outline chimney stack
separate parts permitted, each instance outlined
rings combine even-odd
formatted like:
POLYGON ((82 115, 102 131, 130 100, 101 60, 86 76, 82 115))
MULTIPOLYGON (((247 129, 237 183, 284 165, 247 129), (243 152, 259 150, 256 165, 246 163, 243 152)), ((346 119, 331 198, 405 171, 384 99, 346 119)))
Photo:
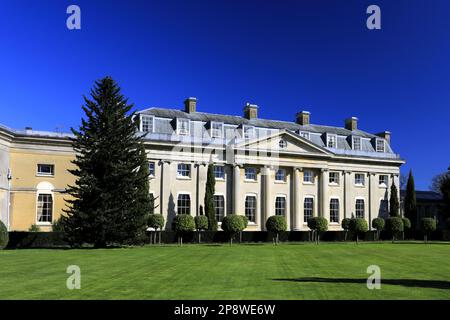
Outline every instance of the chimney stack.
POLYGON ((296 114, 296 123, 302 125, 309 125, 310 123, 310 112, 308 111, 301 111, 296 114))
POLYGON ((387 131, 382 131, 384 132, 378 133, 377 132, 376 136, 383 138, 388 142, 389 145, 391 141, 391 132, 387 131))
POLYGON ((196 107, 197 99, 194 97, 189 97, 184 101, 185 105, 185 112, 188 113, 195 113, 196 111, 196 107))
POLYGON ((258 118, 258 106, 254 104, 246 103, 245 107, 244 108, 244 117, 249 120, 258 118))
POLYGON ((352 117, 345 120, 345 128, 348 130, 352 131, 357 129, 357 125, 358 119, 357 117, 352 117))

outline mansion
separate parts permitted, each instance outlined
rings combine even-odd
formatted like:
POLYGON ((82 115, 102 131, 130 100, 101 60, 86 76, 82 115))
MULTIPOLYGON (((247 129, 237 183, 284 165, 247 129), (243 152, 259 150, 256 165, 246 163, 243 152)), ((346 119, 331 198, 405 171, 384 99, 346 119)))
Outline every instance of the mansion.
MULTIPOLYGON (((262 119, 258 118, 258 106, 246 103, 242 116, 214 114, 197 111, 197 99, 188 97, 182 109, 150 108, 138 112, 140 130, 148 153, 150 190, 155 200, 155 213, 163 214, 166 221, 166 229, 170 229, 172 219, 177 214, 198 215, 203 212, 208 163, 213 163, 216 182, 214 200, 216 218, 220 222, 224 216, 231 214, 247 215, 249 222, 247 230, 252 231, 264 230, 267 218, 272 215, 285 215, 289 230, 308 230, 307 221, 311 216, 324 216, 329 222, 329 230, 341 230, 341 222, 343 218, 359 217, 366 218, 370 227, 372 218, 387 216, 391 185, 395 184, 399 191, 399 170, 404 161, 391 149, 389 131, 373 134, 358 129, 358 119, 354 117, 346 119, 343 127, 310 124, 310 113, 306 111, 298 112, 293 122, 262 119)), ((67 170, 73 167, 74 152, 71 146, 70 134, 38 131, 30 129, 16 130, 0 125, 0 218, 11 231, 26 231, 33 225, 39 226, 42 231, 49 231, 66 206, 66 187, 74 182, 74 178, 67 170)))

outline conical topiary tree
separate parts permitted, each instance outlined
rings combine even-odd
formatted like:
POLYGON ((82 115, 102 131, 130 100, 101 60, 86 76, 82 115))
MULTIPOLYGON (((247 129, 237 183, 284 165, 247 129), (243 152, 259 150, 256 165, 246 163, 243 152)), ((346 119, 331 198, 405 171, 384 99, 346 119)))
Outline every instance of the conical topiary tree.
POLYGON ((214 164, 210 163, 207 170, 207 177, 205 195, 204 201, 205 209, 205 214, 208 219, 208 230, 213 231, 217 231, 218 225, 215 215, 214 201, 215 185, 214 164))
POLYGON ((399 210, 400 204, 399 206, 398 190, 395 184, 396 183, 392 183, 391 188, 390 201, 389 206, 390 204, 389 215, 392 217, 397 217, 400 215, 399 210))
POLYGON ((404 201, 404 216, 409 219, 411 223, 411 228, 416 229, 417 213, 416 192, 415 191, 414 178, 412 174, 412 170, 410 170, 407 184, 405 196, 404 201))
POLYGON ((9 236, 8 231, 6 227, 0 219, 0 250, 6 247, 9 241, 9 236))

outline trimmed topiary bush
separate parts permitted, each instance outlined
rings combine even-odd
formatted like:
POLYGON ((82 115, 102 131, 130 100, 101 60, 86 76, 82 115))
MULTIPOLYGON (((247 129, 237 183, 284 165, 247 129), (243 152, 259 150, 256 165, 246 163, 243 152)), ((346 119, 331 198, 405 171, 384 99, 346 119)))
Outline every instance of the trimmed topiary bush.
POLYGON ((248 226, 248 224, 249 220, 247 216, 243 215, 239 215, 239 217, 241 217, 243 224, 243 228, 241 232, 240 233, 240 237, 239 241, 241 244, 242 240, 242 231, 246 229, 248 226))
POLYGON ((426 217, 421 219, 421 223, 420 225, 421 229, 424 234, 424 242, 426 243, 428 240, 428 235, 434 231, 436 230, 436 221, 435 219, 426 217))
POLYGON ((392 238, 392 242, 394 242, 397 235, 403 232, 404 229, 403 222, 402 218, 398 217, 391 217, 386 220, 386 228, 390 233, 391 231, 392 238))
POLYGON ((228 215, 223 218, 221 228, 228 234, 230 241, 230 245, 232 245, 232 243, 233 237, 244 229, 244 225, 243 220, 240 215, 233 214, 232 215, 228 215))
POLYGON ((351 220, 350 218, 344 218, 341 223, 341 225, 345 232, 344 237, 345 242, 347 240, 347 236, 349 229, 350 231, 350 226, 351 220))
POLYGON ((164 226, 165 222, 164 216, 160 214, 150 214, 148 217, 147 223, 148 227, 153 228, 155 229, 154 238, 153 242, 151 236, 151 242, 156 243, 156 233, 159 229, 159 243, 161 243, 161 231, 164 226))
POLYGON ((195 225, 198 232, 198 243, 201 243, 201 231, 207 230, 209 221, 208 217, 204 215, 200 215, 195 217, 194 218, 195 225))
POLYGON ((9 241, 9 236, 8 231, 6 227, 2 221, 0 219, 0 250, 6 247, 9 241))
POLYGON ((316 235, 316 240, 317 244, 319 244, 320 238, 320 233, 328 230, 328 222, 326 218, 322 217, 314 217, 308 220, 308 226, 310 229, 315 231, 316 235))
POLYGON ((384 229, 385 225, 385 220, 383 218, 379 217, 372 219, 372 227, 377 230, 377 240, 381 239, 380 238, 380 232, 384 229))
POLYGON ((183 235, 190 232, 194 231, 195 227, 195 224, 194 219, 191 215, 185 214, 179 214, 174 217, 173 222, 173 228, 175 232, 176 232, 179 238, 180 247, 181 245, 182 247, 183 239, 183 235))
POLYGON ((267 219, 266 224, 266 229, 271 232, 272 232, 277 236, 273 239, 275 240, 275 244, 278 245, 279 241, 279 233, 287 230, 287 224, 286 219, 284 216, 278 215, 274 215, 276 216, 271 216, 267 219))
POLYGON ((404 217, 402 218, 404 229, 402 233, 402 237, 404 241, 404 234, 405 230, 409 230, 411 227, 411 222, 408 218, 404 217))
POLYGON ((364 233, 368 231, 368 225, 366 220, 362 218, 353 218, 355 219, 351 219, 350 226, 350 230, 355 233, 356 237, 356 242, 358 243, 359 238, 359 234, 364 233))

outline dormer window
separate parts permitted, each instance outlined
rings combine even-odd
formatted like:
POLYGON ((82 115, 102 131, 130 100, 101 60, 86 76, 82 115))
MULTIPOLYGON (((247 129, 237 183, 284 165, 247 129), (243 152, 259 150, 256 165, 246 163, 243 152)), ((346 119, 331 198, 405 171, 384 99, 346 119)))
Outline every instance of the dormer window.
POLYGON ((385 141, 381 139, 376 139, 375 144, 376 142, 376 152, 385 152, 385 141))
POLYGON ((353 136, 352 139, 352 149, 355 150, 361 150, 361 137, 359 137, 353 136))
POLYGON ((243 135, 244 139, 249 139, 254 138, 255 134, 255 130, 253 126, 249 126, 245 125, 243 127, 243 135))
POLYGON ((177 134, 182 135, 189 135, 190 133, 190 120, 188 119, 177 119, 177 134))
POLYGON ((300 130, 299 135, 303 138, 309 140, 310 140, 310 136, 309 132, 301 131, 300 130))
POLYGON ((337 135, 333 134, 327 134, 326 137, 327 144, 325 145, 329 148, 337 148, 337 135))
POLYGON ((214 138, 222 138, 223 136, 223 123, 219 122, 211 122, 211 137, 214 138))
POLYGON ((141 115, 141 122, 140 124, 142 133, 143 132, 147 132, 151 133, 154 132, 154 117, 152 116, 145 115, 141 115))

